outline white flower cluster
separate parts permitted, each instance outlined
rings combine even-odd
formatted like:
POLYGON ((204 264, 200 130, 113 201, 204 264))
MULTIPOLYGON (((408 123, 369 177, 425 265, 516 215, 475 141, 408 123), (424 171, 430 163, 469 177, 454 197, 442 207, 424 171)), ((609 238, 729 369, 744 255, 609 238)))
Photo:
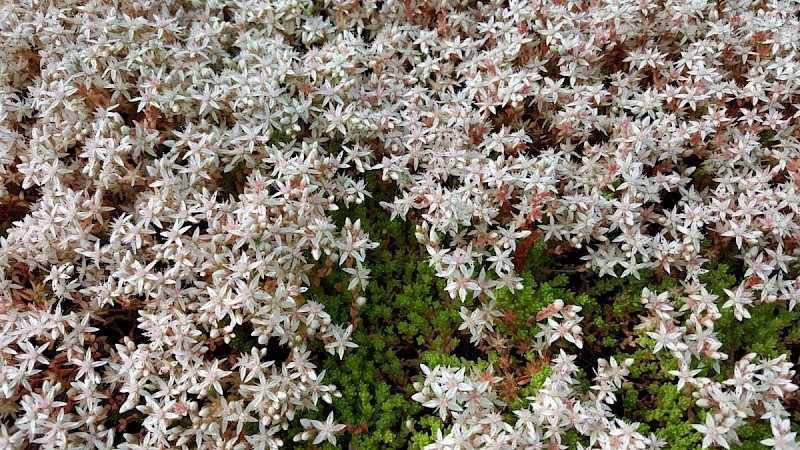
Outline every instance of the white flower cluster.
POLYGON ((793 364, 785 361, 785 355, 771 359, 763 359, 757 364, 753 362, 757 354, 748 354, 736 363, 733 374, 728 379, 721 383, 705 378, 687 378, 698 389, 692 394, 698 399, 696 405, 703 407, 710 407, 719 412, 706 414, 705 424, 694 424, 694 428, 704 434, 703 447, 718 445, 727 448, 732 444, 742 445, 735 430, 753 417, 759 417, 770 422, 773 434, 772 438, 762 440, 761 443, 776 449, 800 448, 795 437, 789 426, 789 416, 781 402, 788 393, 798 390, 798 386, 792 383, 795 372, 792 368, 793 364))
MULTIPOLYGON (((791 0, 662 0, 543 1, 311 0, 11 0, 0 4, 0 197, 4 235, 0 240, 0 412, 0 447, 89 448, 275 448, 295 415, 338 394, 313 364, 309 344, 316 340, 330 353, 344 356, 354 324, 334 324, 322 304, 305 295, 308 287, 338 264, 349 274, 356 318, 370 274, 364 254, 376 245, 355 220, 337 224, 328 213, 369 197, 365 181, 370 170, 399 190, 396 200, 383 204, 396 217, 419 221, 419 237, 452 296, 468 304, 477 298, 479 312, 461 311, 476 342, 493 331, 495 289, 521 287, 513 267, 535 239, 558 243, 558 251, 585 247, 587 267, 603 275, 637 276, 643 268, 682 274, 688 308, 680 317, 668 298, 649 329, 667 350, 690 354, 685 370, 691 372, 698 352, 722 360, 712 327, 719 308, 731 308, 742 321, 753 304, 779 302, 793 308, 798 300, 800 241, 800 88, 798 4, 791 0), (720 306, 699 281, 705 262, 732 245, 745 261, 747 275, 720 306), (254 337, 259 345, 237 355, 218 354, 235 340, 254 337), (122 433, 130 416, 111 420, 113 414, 133 412, 143 420, 141 433, 122 433)), ((553 440, 564 424, 597 423, 596 442, 648 443, 631 426, 609 419, 600 405, 571 417, 571 355, 561 355, 554 375, 533 403, 542 410, 529 434, 553 440)), ((777 408, 777 398, 791 389, 789 362, 760 360, 750 380, 760 386, 737 393, 748 401, 777 408)), ((700 382, 701 397, 720 410, 706 425, 707 445, 722 442, 750 412, 727 409, 726 397, 700 382)), ((539 339, 582 343, 579 321, 562 308, 539 339)), ((305 420, 300 438, 332 442, 343 429, 330 415, 326 422, 305 420)), ((789 448, 794 442, 779 408, 772 416, 775 448, 789 448)), ((498 449, 500 421, 476 415, 488 429, 498 449)), ((465 409, 459 396, 443 404, 439 412, 465 409)))
MULTIPOLYGON (((631 358, 618 362, 614 358, 598 359, 595 378, 587 393, 579 388, 577 358, 561 349, 552 361, 551 372, 535 395, 527 398, 529 406, 511 411, 518 418, 513 425, 508 423, 503 414, 506 405, 498 398, 495 389, 502 379, 494 376, 491 365, 486 371, 473 370, 468 376, 464 368, 436 367, 432 369, 422 366, 426 379, 414 387, 419 391, 412 398, 426 407, 435 409, 442 419, 453 423, 450 432, 444 436, 440 430, 434 443, 426 446, 426 450, 491 449, 568 449, 563 440, 570 429, 588 438, 589 448, 616 450, 660 449, 667 444, 654 433, 644 436, 638 431, 640 424, 627 422, 615 416, 610 407, 619 401, 616 394, 622 387, 635 360, 631 358)), ((687 383, 692 386, 697 405, 718 412, 706 414, 705 423, 692 425, 704 435, 703 447, 742 445, 735 430, 754 418, 769 420, 773 433, 772 437, 761 442, 776 449, 798 449, 796 433, 791 431, 789 415, 780 401, 799 387, 791 382, 796 373, 784 355, 755 363, 756 354, 749 354, 737 362, 732 375, 722 382, 696 376, 701 370, 689 369, 691 357, 688 346, 676 338, 680 345, 673 345, 677 357, 682 357, 678 369, 669 373, 679 378, 678 389, 682 389, 687 383)), ((559 337, 556 331, 565 327, 551 324, 555 315, 571 317, 568 321, 580 322, 579 307, 564 304, 559 298, 539 315, 540 320, 547 318, 548 324, 540 334, 559 337)), ((579 341, 570 340, 565 333, 563 337, 577 346, 579 341)), ((555 341, 552 337, 546 341, 551 343, 555 341)), ((665 299, 660 295, 651 297, 665 299)))
POLYGON ((608 361, 600 359, 594 388, 601 391, 580 395, 575 377, 579 368, 574 363, 575 358, 562 351, 553 361, 551 374, 531 400, 529 407, 513 411, 517 421, 512 425, 507 422, 499 409, 506 406, 495 398, 494 385, 501 379, 493 376, 491 367, 484 371, 475 371, 468 377, 463 369, 439 368, 431 370, 423 366, 426 377, 422 391, 413 397, 425 406, 438 408, 442 419, 452 414, 453 424, 451 431, 446 436, 439 432, 434 443, 427 446, 427 450, 452 450, 469 448, 494 449, 524 448, 528 449, 569 448, 561 442, 568 430, 574 430, 589 438, 592 448, 613 449, 661 449, 664 443, 653 433, 646 437, 637 432, 638 423, 629 424, 619 419, 614 419, 609 405, 617 401, 612 391, 620 388, 632 360, 619 364, 612 358, 608 361))
POLYGON ((419 391, 411 398, 429 408, 435 408, 443 421, 451 414, 466 418, 475 418, 480 411, 491 410, 498 406, 502 407, 506 405, 497 396, 491 384, 499 382, 500 378, 494 377, 491 366, 483 372, 474 370, 468 377, 464 368, 454 368, 438 366, 432 369, 423 364, 421 368, 426 378, 422 384, 416 382, 415 387, 419 391))
POLYGON ((583 308, 572 305, 565 305, 564 301, 560 299, 556 299, 552 304, 538 313, 536 318, 539 320, 547 319, 546 325, 540 325, 541 331, 536 334, 535 338, 542 341, 540 347, 549 346, 562 338, 575 345, 579 349, 583 348, 582 327, 578 324, 583 320, 578 314, 583 308))
MULTIPOLYGON (((311 2, 4 1, 0 9, 2 91, 0 165, 4 180, 3 201, 24 206, 0 244, 2 273, 0 385, 0 447, 5 448, 249 448, 279 448, 295 415, 340 395, 313 363, 309 343, 318 339, 327 351, 341 358, 352 344, 353 325, 334 323, 322 304, 305 295, 308 286, 336 264, 352 275, 348 288, 355 299, 353 310, 356 315, 371 271, 364 264, 366 251, 377 246, 362 230, 360 221, 337 224, 328 214, 342 204, 360 203, 368 193, 360 176, 372 162, 365 134, 333 151, 327 117, 322 109, 349 105, 342 126, 361 123, 350 111, 362 88, 364 63, 359 55, 347 69, 349 32, 333 39, 330 23, 319 18, 311 2), (299 54, 294 35, 306 42, 331 38, 324 52, 299 54), (231 351, 234 341, 258 340, 250 351, 231 351), (142 431, 128 432, 128 423, 138 418, 142 431)), ((344 426, 332 425, 318 432, 331 441, 344 426)))

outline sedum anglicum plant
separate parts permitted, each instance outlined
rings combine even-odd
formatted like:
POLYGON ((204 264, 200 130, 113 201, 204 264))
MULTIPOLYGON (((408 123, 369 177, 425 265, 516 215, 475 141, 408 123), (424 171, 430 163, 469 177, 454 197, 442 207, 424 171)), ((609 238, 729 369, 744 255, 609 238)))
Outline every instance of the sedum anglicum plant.
MULTIPOLYGON (((704 448, 737 445, 737 430, 754 420, 769 423, 773 436, 760 442, 774 449, 798 448, 784 400, 796 389, 794 364, 784 356, 726 354, 714 324, 729 311, 742 322, 762 303, 793 310, 798 302, 800 241, 800 66, 800 6, 792 0, 435 1, 185 0, 13 0, 0 4, 0 173, 3 177, 0 249, 0 448, 276 448, 299 441, 333 444, 348 428, 329 413, 324 421, 304 417, 341 395, 317 367, 316 350, 347 358, 371 273, 365 255, 380 244, 357 220, 334 221, 330 214, 371 197, 366 178, 372 175, 394 190, 394 199, 380 204, 395 218, 410 221, 474 343, 500 345, 497 294, 523 289, 519 267, 534 242, 549 244, 556 254, 579 254, 583 270, 605 277, 640 277, 646 270, 677 281, 672 291, 640 293, 647 314, 638 329, 675 363, 678 386, 708 412, 694 424, 704 448), (349 322, 335 322, 308 289, 336 269, 348 273, 347 288, 353 299, 349 322), (742 261, 744 269, 734 286, 714 294, 702 280, 710 264, 726 251, 742 261), (720 377, 698 376, 708 366, 720 377), (305 431, 288 435, 297 422, 305 431), (247 349, 233 341, 251 339, 247 349)), ((567 448, 565 433, 577 432, 580 448, 663 448, 659 438, 616 416, 611 407, 634 362, 601 357, 588 390, 576 383, 576 354, 586 340, 580 307, 560 300, 543 309, 531 324, 531 345, 548 359, 552 372, 510 423, 492 371, 426 365, 413 398, 447 424, 428 448, 567 448)))

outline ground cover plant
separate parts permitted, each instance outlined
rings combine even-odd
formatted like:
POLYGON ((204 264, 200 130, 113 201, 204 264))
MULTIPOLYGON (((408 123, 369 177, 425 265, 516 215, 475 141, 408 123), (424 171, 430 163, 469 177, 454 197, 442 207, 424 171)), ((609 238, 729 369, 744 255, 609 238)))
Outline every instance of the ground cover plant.
POLYGON ((267 449, 282 448, 423 449, 797 449, 800 411, 796 365, 800 356, 800 192, 800 5, 794 0, 493 0, 208 0, 12 0, 0 6, 0 449, 267 449))

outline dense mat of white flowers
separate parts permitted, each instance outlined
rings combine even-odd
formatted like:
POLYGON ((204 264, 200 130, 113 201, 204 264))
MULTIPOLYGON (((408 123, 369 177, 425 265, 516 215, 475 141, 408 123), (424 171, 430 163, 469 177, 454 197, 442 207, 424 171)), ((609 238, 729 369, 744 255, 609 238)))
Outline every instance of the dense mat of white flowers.
MULTIPOLYGON (((7 213, 28 207, 0 241, 0 415, 0 448, 273 448, 283 445, 289 423, 339 393, 309 359, 308 341, 321 340, 329 351, 344 357, 353 325, 332 322, 323 305, 305 297, 311 267, 339 264, 351 275, 355 318, 370 273, 364 253, 377 245, 355 221, 338 228, 327 213, 367 197, 364 174, 374 170, 400 192, 388 208, 396 218, 422 217, 417 235, 451 295, 466 302, 462 314, 474 341, 493 338, 494 290, 519 287, 512 260, 518 244, 535 239, 558 242, 564 248, 586 247, 586 267, 603 275, 634 276, 647 267, 681 276, 682 292, 644 292, 641 299, 652 313, 640 325, 680 362, 679 378, 701 404, 716 411, 695 427, 705 435, 704 447, 737 443, 737 427, 753 419, 771 422, 774 437, 762 442, 776 449, 799 448, 781 399, 796 388, 792 362, 747 355, 725 383, 695 377, 702 356, 725 361, 713 328, 722 307, 746 321, 751 304, 776 301, 793 309, 800 297, 797 259, 800 254, 800 25, 794 0, 564 0, 560 1, 292 0, 31 0, 0 2, 0 196, 7 213), (698 280, 713 251, 701 243, 733 241, 747 267, 745 279, 723 299, 712 296, 698 280), (95 333, 122 312, 136 310, 143 341, 104 342, 95 333), (260 344, 249 353, 217 359, 209 350, 231 339, 233 327, 248 322, 260 344), (109 414, 135 409, 144 413, 143 433, 121 435, 104 425, 109 414), (223 192, 224 178, 244 174, 245 191, 236 198, 223 192), (266 351, 273 338, 292 353, 282 364, 266 351), (244 436, 247 423, 256 423, 260 432, 244 436)), ((600 359, 590 395, 575 390, 573 355, 562 352, 544 386, 512 427, 504 421, 491 374, 444 367, 426 368, 415 399, 453 425, 431 448, 558 448, 565 430, 575 429, 597 448, 660 448, 662 442, 613 416, 610 406, 631 362, 600 359)), ((581 346, 580 308, 557 302, 543 314, 537 346, 563 339, 581 346)), ((295 438, 333 442, 343 427, 331 415, 326 422, 301 420, 307 431, 295 438)))

